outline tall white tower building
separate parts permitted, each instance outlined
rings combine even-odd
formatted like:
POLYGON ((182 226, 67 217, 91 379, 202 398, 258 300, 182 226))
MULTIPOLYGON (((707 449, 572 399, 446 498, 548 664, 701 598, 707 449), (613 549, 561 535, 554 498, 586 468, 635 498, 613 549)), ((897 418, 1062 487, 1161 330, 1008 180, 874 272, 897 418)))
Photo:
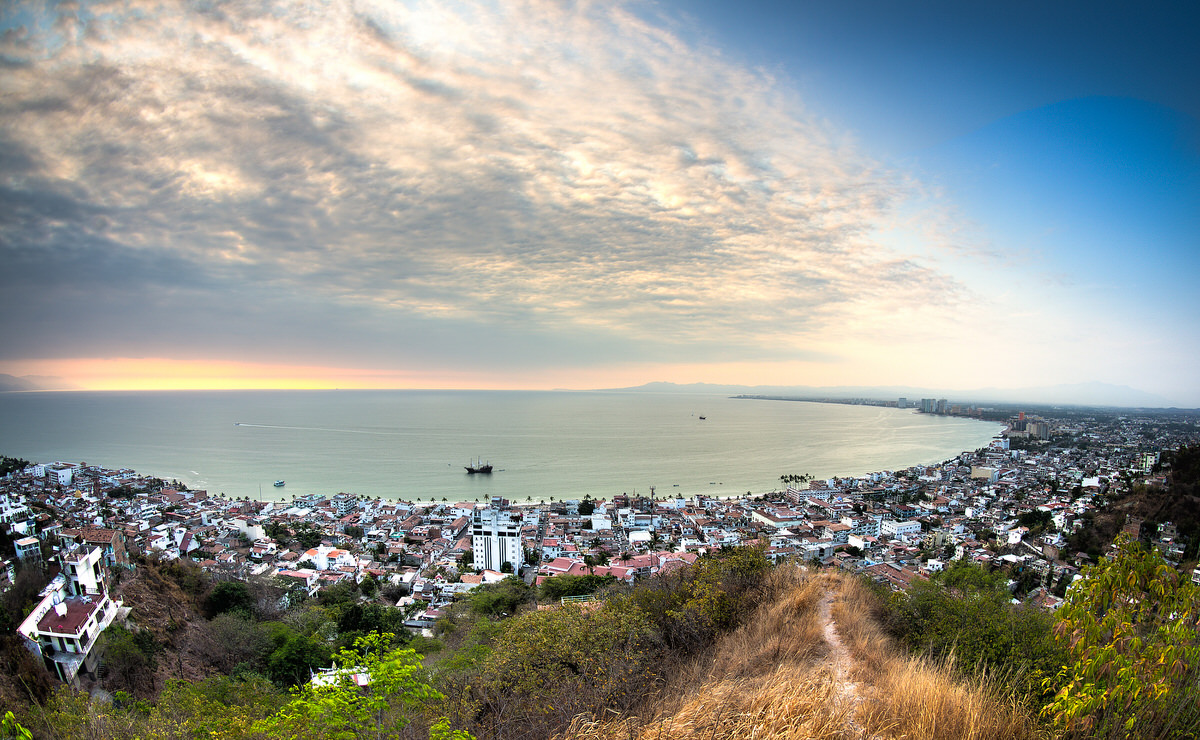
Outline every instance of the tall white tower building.
POLYGON ((509 562, 515 571, 520 568, 522 561, 521 525, 519 517, 512 512, 489 508, 475 510, 472 517, 472 544, 475 569, 500 570, 504 562, 509 562))

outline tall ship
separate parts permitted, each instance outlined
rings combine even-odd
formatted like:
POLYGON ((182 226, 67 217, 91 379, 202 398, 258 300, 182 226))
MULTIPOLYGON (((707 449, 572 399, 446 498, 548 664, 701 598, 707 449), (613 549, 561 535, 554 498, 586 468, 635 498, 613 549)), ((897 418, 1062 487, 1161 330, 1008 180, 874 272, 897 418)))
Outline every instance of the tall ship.
POLYGON ((478 461, 473 465, 464 466, 468 474, 489 474, 493 472, 493 467, 490 463, 483 463, 478 461))

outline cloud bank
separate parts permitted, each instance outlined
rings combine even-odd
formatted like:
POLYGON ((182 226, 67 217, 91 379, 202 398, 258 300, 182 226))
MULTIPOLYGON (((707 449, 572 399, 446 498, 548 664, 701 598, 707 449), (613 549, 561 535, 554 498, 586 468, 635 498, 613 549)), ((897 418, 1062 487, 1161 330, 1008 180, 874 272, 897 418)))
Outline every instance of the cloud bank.
POLYGON ((687 44, 650 5, 531 2, 113 3, 62 4, 46 16, 39 3, 11 6, 5 17, 0 84, 0 244, 5 264, 0 295, 7 316, 0 358, 157 356, 383 367, 452 367, 480 361, 496 367, 744 360, 836 361, 833 337, 871 331, 872 317, 951 307, 962 299, 960 286, 912 257, 880 247, 871 237, 912 187, 860 154, 766 72, 745 68, 698 44, 687 44))

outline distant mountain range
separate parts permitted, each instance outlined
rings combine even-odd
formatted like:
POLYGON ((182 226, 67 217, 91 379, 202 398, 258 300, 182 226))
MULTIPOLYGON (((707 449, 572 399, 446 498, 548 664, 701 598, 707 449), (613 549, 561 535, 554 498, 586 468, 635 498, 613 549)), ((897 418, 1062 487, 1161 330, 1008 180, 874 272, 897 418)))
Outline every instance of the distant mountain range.
POLYGON ((1167 398, 1128 387, 1095 382, 1009 389, 989 388, 956 391, 900 386, 747 386, 700 383, 680 384, 665 382, 652 382, 640 386, 605 390, 664 392, 696 392, 744 395, 781 396, 816 399, 852 399, 895 400, 901 397, 907 398, 910 404, 923 398, 944 398, 953 403, 988 404, 1033 404, 1057 406, 1083 406, 1129 408, 1167 408, 1173 405, 1167 398))
POLYGON ((75 390, 76 387, 61 378, 49 376, 23 376, 19 377, 0 373, 0 392, 35 391, 58 390, 75 390))

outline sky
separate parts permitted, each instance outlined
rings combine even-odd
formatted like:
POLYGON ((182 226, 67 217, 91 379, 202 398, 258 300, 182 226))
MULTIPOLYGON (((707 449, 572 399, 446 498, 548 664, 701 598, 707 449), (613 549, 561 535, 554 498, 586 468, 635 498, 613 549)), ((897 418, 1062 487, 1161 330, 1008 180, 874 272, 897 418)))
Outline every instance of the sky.
POLYGON ((311 1, 184 1, 39 2, 0 5, 0 374, 52 376, 84 389, 243 388, 609 388, 654 382, 813 386, 894 385, 958 390, 1094 383, 1133 387, 1173 405, 1200 406, 1200 94, 1199 12, 1192 3, 827 1, 793 2, 311 1))

